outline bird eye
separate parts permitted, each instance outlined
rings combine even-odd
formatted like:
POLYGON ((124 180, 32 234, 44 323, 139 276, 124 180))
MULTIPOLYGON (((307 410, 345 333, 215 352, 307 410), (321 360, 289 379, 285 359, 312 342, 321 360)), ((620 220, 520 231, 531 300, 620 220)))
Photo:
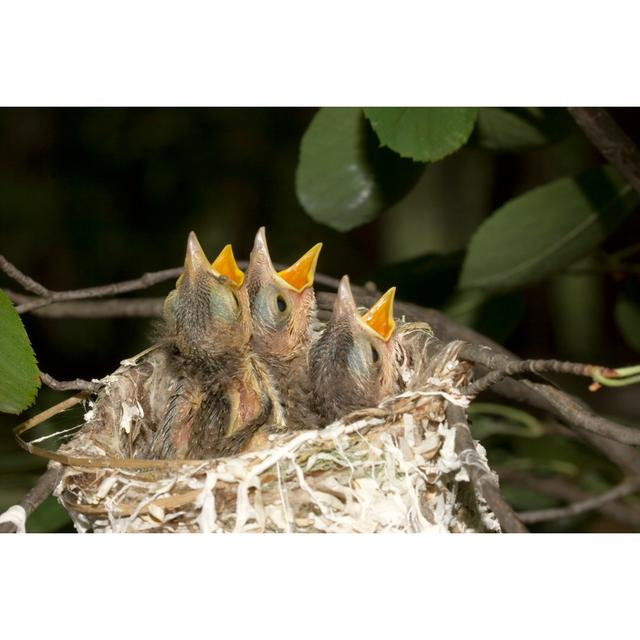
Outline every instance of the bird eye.
POLYGON ((279 311, 282 313, 287 309, 287 304, 283 296, 279 295, 278 295, 276 299, 276 303, 279 311))
POLYGON ((379 353, 376 348, 372 345, 371 346, 371 355, 373 363, 377 363, 379 359, 379 353))

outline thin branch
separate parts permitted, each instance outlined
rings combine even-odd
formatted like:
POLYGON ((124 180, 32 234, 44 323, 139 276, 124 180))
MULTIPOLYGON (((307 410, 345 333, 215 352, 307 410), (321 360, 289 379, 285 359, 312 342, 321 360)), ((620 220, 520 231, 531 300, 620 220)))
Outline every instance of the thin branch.
POLYGON ((619 126, 606 110, 602 108, 569 107, 568 111, 589 139, 600 152, 612 165, 616 167, 619 171, 638 193, 640 193, 640 150, 634 142, 619 126))
MULTIPOLYGON (((25 510, 26 517, 30 516, 35 510, 52 492, 58 483, 63 472, 62 466, 57 465, 51 467, 41 476, 33 487, 22 499, 18 504, 25 510)), ((0 533, 16 533, 16 527, 11 523, 2 523, 0 526, 0 533)))
POLYGON ((2 255, 0 253, 0 268, 11 278, 19 284, 26 290, 34 293, 39 296, 48 296, 51 292, 43 286, 22 272, 10 262, 2 255))
MULTIPOLYGON (((549 384, 543 384, 525 381, 532 390, 542 396, 555 410, 555 414, 559 417, 569 426, 581 428, 601 436, 612 439, 618 442, 631 445, 640 445, 640 430, 620 425, 599 416, 583 408, 573 399, 549 384)), ((502 354, 496 353, 489 348, 468 344, 460 350, 460 357, 471 362, 482 365, 491 371, 504 369, 512 364, 515 360, 502 354)))
POLYGON ((101 386, 99 383, 87 381, 82 379, 77 379, 70 381, 59 381, 44 372, 40 372, 40 378, 43 383, 50 388, 57 391, 84 390, 94 392, 98 391, 101 386))
POLYGON ((577 376, 592 377, 596 372, 606 377, 615 375, 615 370, 606 367, 555 360, 533 360, 510 361, 502 368, 491 371, 481 378, 467 386, 463 391, 467 395, 476 395, 492 386, 505 377, 519 375, 527 373, 535 374, 544 373, 563 373, 577 376))
POLYGON ((509 533, 527 533, 526 529, 501 494, 496 481, 491 472, 486 469, 484 465, 479 463, 477 454, 467 421, 464 409, 450 403, 446 409, 447 420, 450 426, 455 428, 456 432, 455 441, 455 447, 474 486, 483 497, 500 523, 502 530, 509 533))
MULTIPOLYGON (((552 477, 544 478, 521 472, 506 469, 499 472, 501 481, 514 483, 528 488, 536 492, 568 502, 582 502, 592 497, 592 495, 584 491, 561 477, 552 477)), ((635 528, 640 528, 640 510, 615 501, 611 501, 597 506, 596 510, 605 516, 622 524, 635 528)))
POLYGON ((57 302, 114 296, 129 292, 142 290, 164 281, 178 277, 183 269, 167 269, 162 271, 146 273, 138 278, 121 282, 95 287, 74 290, 50 292, 49 295, 25 304, 19 305, 16 309, 20 314, 57 302))
POLYGON ((640 479, 636 478, 624 481, 616 487, 606 492, 568 505, 564 507, 546 509, 519 513, 518 515, 522 522, 530 524, 576 516, 598 508, 637 491, 640 489, 640 479))
MULTIPOLYGON (((162 313, 164 298, 154 297, 152 298, 117 298, 106 300, 75 301, 55 303, 31 310, 33 314, 40 317, 54 318, 58 319, 67 318, 97 319, 110 318, 139 317, 159 317, 162 313)), ((40 299, 5 289, 4 291, 15 304, 29 303, 40 299)))

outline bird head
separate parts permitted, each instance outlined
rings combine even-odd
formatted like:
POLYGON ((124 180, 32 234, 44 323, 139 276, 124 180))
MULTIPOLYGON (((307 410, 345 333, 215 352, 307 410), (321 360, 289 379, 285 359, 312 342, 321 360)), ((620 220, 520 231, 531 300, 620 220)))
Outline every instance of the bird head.
POLYGON ((315 294, 313 288, 313 281, 318 257, 322 244, 318 243, 291 266, 278 272, 274 269, 267 246, 264 228, 260 228, 256 236, 247 271, 247 288, 250 302, 253 325, 253 345, 256 352, 280 360, 289 360, 309 345, 316 312, 315 294))
POLYGON ((188 239, 184 270, 176 282, 176 288, 170 292, 165 301, 163 314, 171 337, 179 351, 185 356, 209 358, 215 357, 229 350, 247 345, 250 339, 251 326, 247 293, 243 285, 244 275, 237 265, 230 245, 226 245, 213 263, 209 262, 194 232, 190 232, 188 239))
POLYGON ((376 406, 383 398, 391 394, 396 389, 396 346, 394 338, 395 322, 393 316, 393 305, 395 287, 388 290, 371 308, 361 315, 358 310, 350 288, 348 276, 344 276, 340 282, 332 314, 321 336, 311 348, 309 362, 311 378, 314 385, 314 397, 320 414, 332 420, 359 408, 376 406))

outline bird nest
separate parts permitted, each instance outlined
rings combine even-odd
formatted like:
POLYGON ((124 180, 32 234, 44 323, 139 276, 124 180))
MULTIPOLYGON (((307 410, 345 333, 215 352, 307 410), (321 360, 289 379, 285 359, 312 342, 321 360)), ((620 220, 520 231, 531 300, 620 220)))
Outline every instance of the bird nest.
MULTIPOLYGON (((93 398, 80 394, 62 405, 84 402, 86 411, 81 428, 55 452, 41 449, 36 438, 27 443, 21 436, 38 422, 30 421, 18 434, 25 449, 52 459, 51 465, 61 467, 61 476, 54 493, 70 515, 78 531, 113 532, 455 532, 501 531, 497 520, 471 482, 455 446, 455 429, 447 423, 445 411, 449 402, 465 408, 470 400, 458 391, 469 380, 470 366, 457 358, 461 343, 451 342, 430 360, 428 371, 418 385, 383 401, 379 406, 350 414, 322 429, 268 434, 251 450, 232 457, 203 460, 148 460, 144 456, 160 406, 166 403, 172 382, 167 379, 166 356, 161 349, 153 348, 123 363, 117 371, 100 381, 101 389, 93 398)), ((488 470, 484 448, 477 442, 474 462, 488 470)))

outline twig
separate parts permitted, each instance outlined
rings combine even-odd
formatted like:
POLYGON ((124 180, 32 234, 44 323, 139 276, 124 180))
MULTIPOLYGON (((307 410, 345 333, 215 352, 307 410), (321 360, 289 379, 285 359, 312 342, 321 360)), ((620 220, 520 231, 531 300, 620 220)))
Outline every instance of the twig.
MULTIPOLYGON (((576 426, 601 436, 615 440, 621 443, 633 445, 640 445, 640 430, 620 425, 592 413, 578 405, 573 399, 549 384, 536 383, 529 381, 524 381, 534 392, 541 395, 547 403, 555 409, 554 413, 570 426, 576 426)), ((498 370, 503 370, 513 363, 514 359, 477 345, 467 344, 460 350, 460 357, 471 362, 483 365, 491 371, 498 370)))
POLYGON ((526 373, 564 373, 579 376, 592 377, 596 374, 606 377, 615 375, 615 370, 606 367, 555 360, 533 360, 510 361, 502 368, 491 371, 481 378, 467 386, 462 392, 466 395, 476 395, 492 386, 505 377, 518 375, 526 373))
POLYGON ((477 455, 466 417, 464 409, 450 403, 446 409, 447 420, 450 426, 455 428, 456 432, 455 441, 455 447, 474 486, 483 497, 499 521, 503 531, 510 533, 527 533, 526 529, 501 494, 496 481, 489 471, 476 461, 477 455))
POLYGON ((530 524, 547 521, 576 516, 596 509, 604 505, 635 492, 640 489, 640 479, 635 478, 624 481, 614 488, 606 492, 568 505, 564 507, 546 509, 519 513, 518 515, 522 522, 530 524))
MULTIPOLYGON (((66 318, 100 319, 107 318, 138 317, 159 317, 162 313, 164 298, 154 297, 150 298, 117 298, 106 300, 96 300, 61 302, 34 309, 32 313, 37 316, 57 319, 66 318)), ((40 298, 17 293, 11 290, 5 289, 4 291, 15 304, 21 304, 33 301, 40 298)))
POLYGON ((83 390, 95 392, 102 386, 96 382, 92 382, 80 379, 76 379, 71 381, 59 381, 44 372, 40 372, 40 377, 43 383, 50 388, 57 391, 83 390))
POLYGON ((611 164, 615 166, 636 191, 640 194, 640 151, 634 142, 618 125, 606 110, 602 108, 569 107, 568 111, 589 139, 600 152, 611 164))
MULTIPOLYGON (((501 470, 499 474, 501 481, 510 482, 526 487, 536 492, 560 499, 566 502, 581 502, 593 496, 560 477, 541 478, 530 474, 509 470, 501 470)), ((622 524, 636 528, 640 528, 640 509, 630 507, 624 504, 612 501, 597 506, 596 510, 609 518, 622 524)))
POLYGON ((48 296, 51 292, 43 286, 22 272, 10 262, 2 255, 0 253, 0 267, 7 275, 18 283, 26 290, 36 294, 39 296, 48 296))
MULTIPOLYGON (((52 492, 58 483, 63 471, 61 466, 57 465, 51 467, 41 476, 33 487, 22 499, 18 504, 24 509, 27 517, 32 514, 35 510, 52 492)), ((15 533, 16 529, 15 525, 8 523, 2 523, 0 526, 0 533, 15 533)))
POLYGON ((138 278, 117 283, 82 289, 63 291, 51 291, 48 295, 25 304, 19 305, 16 309, 20 314, 56 302, 113 296, 134 291, 142 290, 169 279, 175 278, 181 273, 182 269, 168 269, 162 271, 146 273, 138 278))

